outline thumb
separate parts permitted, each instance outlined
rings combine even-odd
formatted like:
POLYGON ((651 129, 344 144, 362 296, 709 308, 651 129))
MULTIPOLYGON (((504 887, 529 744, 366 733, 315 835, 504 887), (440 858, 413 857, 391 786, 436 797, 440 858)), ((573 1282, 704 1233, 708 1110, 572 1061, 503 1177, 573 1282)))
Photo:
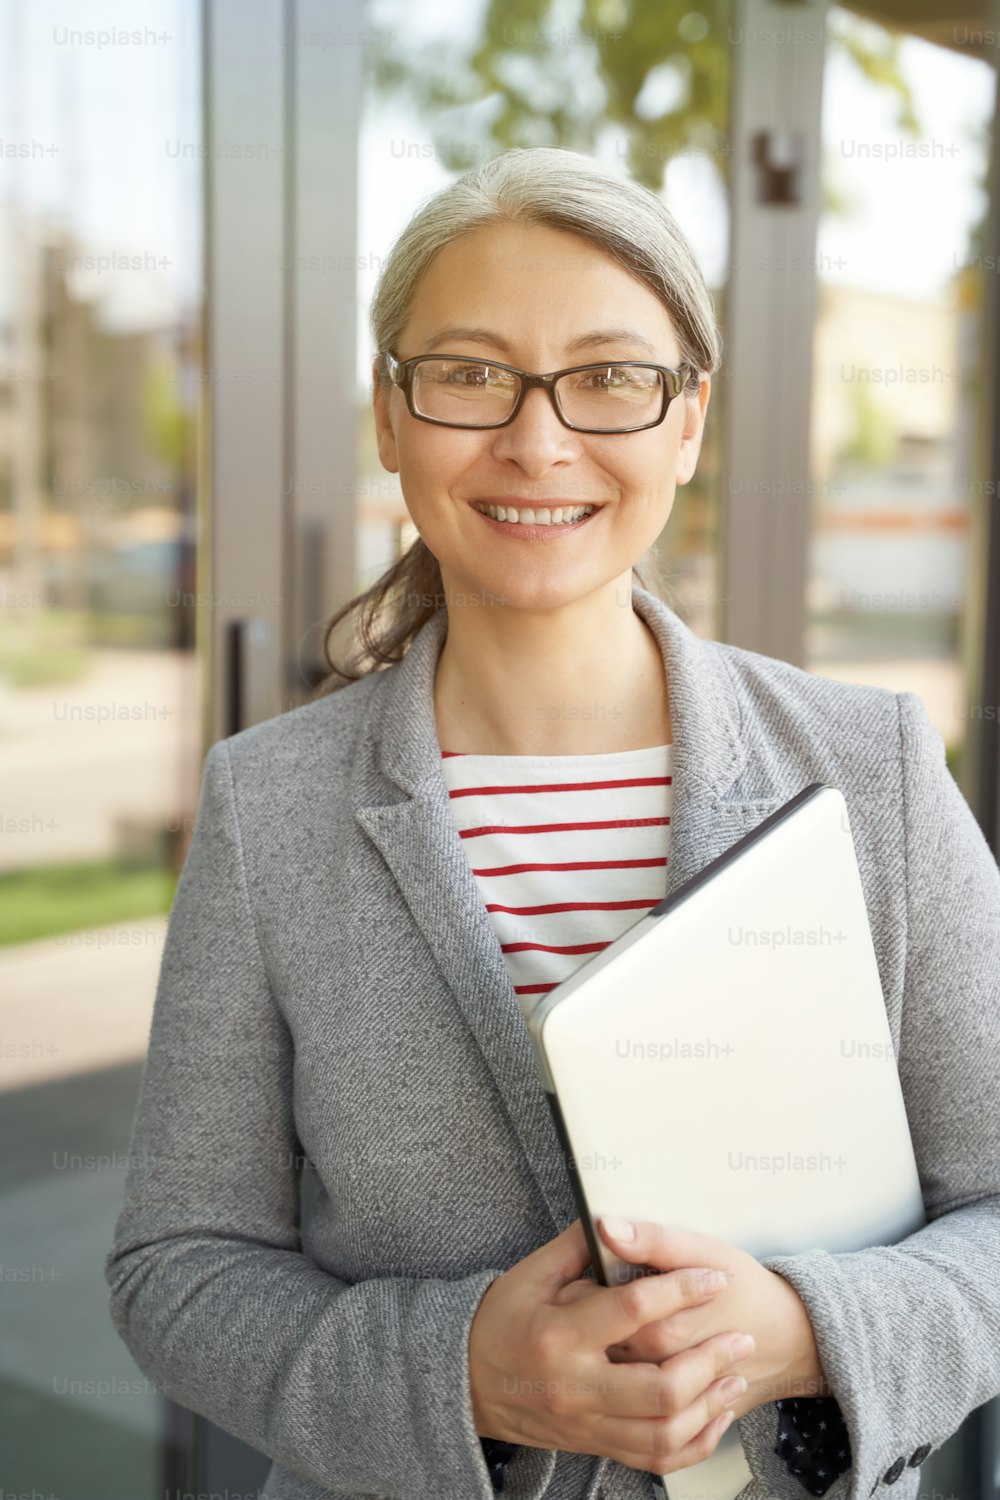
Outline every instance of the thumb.
POLYGON ((527 1271, 530 1267, 530 1279, 545 1293, 545 1300, 553 1300, 563 1286, 580 1278, 591 1263, 591 1254, 581 1219, 577 1217, 563 1232, 544 1244, 526 1258, 522 1264, 527 1271))
POLYGON ((555 1305, 567 1306, 596 1294, 602 1290, 602 1286, 596 1279, 584 1277, 567 1283, 556 1295, 554 1299, 555 1305))

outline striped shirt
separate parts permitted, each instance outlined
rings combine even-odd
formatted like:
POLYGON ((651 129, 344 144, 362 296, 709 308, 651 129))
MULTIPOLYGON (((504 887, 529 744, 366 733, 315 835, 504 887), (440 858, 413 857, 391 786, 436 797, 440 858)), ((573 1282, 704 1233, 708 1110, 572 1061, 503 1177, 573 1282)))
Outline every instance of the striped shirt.
POLYGON ((603 754, 539 756, 467 754, 442 750, 442 766, 458 831, 503 953, 516 995, 547 993, 633 925, 665 896, 672 794, 671 745, 603 754))

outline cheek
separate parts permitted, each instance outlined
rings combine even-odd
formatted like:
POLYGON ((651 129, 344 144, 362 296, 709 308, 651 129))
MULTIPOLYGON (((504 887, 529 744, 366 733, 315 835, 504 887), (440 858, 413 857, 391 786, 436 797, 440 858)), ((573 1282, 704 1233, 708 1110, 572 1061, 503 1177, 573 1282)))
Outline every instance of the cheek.
MULTIPOLYGON (((413 442, 407 449, 401 449, 399 477, 407 508, 429 541, 438 536, 443 537, 453 518, 460 502, 476 493, 475 473, 482 472, 480 453, 474 443, 450 441, 447 433, 440 434, 428 426, 429 439, 413 442)), ((453 431, 449 438, 461 436, 453 431)))
POLYGON ((485 444, 481 435, 461 432, 455 429, 436 428, 428 423, 412 423, 398 436, 398 447, 401 463, 401 479, 412 478, 414 489, 429 497, 446 493, 450 486, 461 480, 471 466, 481 461, 485 444))
POLYGON ((593 454, 595 463, 615 480, 623 493, 655 503, 671 494, 675 480, 680 436, 665 425, 661 428, 624 436, 620 446, 611 446, 610 441, 593 454))

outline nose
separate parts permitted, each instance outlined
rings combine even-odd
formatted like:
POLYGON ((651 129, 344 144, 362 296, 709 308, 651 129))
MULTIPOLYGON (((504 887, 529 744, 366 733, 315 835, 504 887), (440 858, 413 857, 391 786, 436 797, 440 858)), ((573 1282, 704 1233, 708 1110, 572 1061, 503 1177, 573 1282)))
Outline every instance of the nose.
POLYGON ((515 462, 527 476, 539 477, 555 464, 574 462, 581 452, 580 435, 561 422, 546 391, 537 387, 528 392, 514 421, 494 431, 493 454, 497 459, 515 462))

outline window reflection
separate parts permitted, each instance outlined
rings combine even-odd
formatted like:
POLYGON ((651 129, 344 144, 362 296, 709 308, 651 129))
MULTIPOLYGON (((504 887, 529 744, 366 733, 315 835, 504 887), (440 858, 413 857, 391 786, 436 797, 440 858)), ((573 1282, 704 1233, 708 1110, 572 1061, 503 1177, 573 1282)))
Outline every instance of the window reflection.
POLYGON ((197 686, 193 648, 194 416, 200 393, 200 72, 198 7, 175 0, 4 0, 0 7, 0 699, 0 993, 0 1124, 5 1150, 0 1418, 9 1491, 126 1500, 161 1490, 162 1398, 138 1373, 109 1321, 102 1261, 121 1202, 130 1131, 168 910, 197 795, 197 686))
MULTIPOLYGON (((829 49, 824 84, 823 138, 825 203, 818 234, 819 307, 815 332, 812 443, 815 490, 806 665, 822 674, 917 693, 943 738, 957 773, 967 721, 962 625, 970 583, 970 519, 985 493, 977 464, 977 398, 982 389, 982 259, 976 250, 986 211, 985 182, 996 78, 989 63, 905 36, 899 45, 899 72, 909 92, 908 106, 849 66, 842 48, 829 49)), ((888 38, 879 28, 833 8, 828 21, 832 33, 850 32, 875 49, 888 38)))

